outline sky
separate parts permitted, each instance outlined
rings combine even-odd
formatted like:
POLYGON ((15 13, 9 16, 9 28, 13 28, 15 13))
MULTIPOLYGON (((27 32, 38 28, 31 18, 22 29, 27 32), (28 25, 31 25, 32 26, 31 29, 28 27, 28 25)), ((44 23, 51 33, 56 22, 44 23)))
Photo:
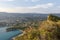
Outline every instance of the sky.
POLYGON ((4 12, 15 13, 60 13, 60 0, 0 0, 0 12, 4 12))

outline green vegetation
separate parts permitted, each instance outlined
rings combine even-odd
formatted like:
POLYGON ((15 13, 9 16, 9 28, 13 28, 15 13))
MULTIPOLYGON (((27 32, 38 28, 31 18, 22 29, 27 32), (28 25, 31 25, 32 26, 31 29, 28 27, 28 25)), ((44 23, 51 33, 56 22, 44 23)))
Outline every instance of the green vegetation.
POLYGON ((53 21, 57 22, 58 21, 60 20, 60 17, 55 16, 51 14, 50 14, 47 19, 53 21))
MULTIPOLYGON (((18 36, 14 39, 17 40, 60 40, 60 18, 56 16, 50 14, 47 19, 48 20, 42 21, 42 23, 41 24, 38 22, 36 23, 41 25, 39 25, 37 26, 27 25, 29 26, 25 28, 24 31, 25 32, 22 36, 18 36)), ((35 22, 34 24, 36 25, 35 22)))

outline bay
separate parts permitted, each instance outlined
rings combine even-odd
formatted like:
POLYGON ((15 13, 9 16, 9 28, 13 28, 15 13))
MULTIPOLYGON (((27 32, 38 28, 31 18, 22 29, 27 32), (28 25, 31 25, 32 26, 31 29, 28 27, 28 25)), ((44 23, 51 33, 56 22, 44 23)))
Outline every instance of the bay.
POLYGON ((10 40, 12 37, 17 36, 17 35, 23 33, 18 30, 7 32, 6 33, 6 28, 8 27, 1 27, 0 30, 0 40, 10 40))

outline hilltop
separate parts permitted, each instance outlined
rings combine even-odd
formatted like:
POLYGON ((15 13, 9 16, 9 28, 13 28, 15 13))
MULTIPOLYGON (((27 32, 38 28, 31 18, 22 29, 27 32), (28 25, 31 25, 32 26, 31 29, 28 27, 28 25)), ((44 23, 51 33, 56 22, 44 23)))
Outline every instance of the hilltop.
POLYGON ((40 31, 41 39, 44 40, 60 40, 60 24, 59 20, 60 22, 60 17, 58 17, 54 15, 49 15, 47 18, 47 20, 42 22, 39 29, 40 31))

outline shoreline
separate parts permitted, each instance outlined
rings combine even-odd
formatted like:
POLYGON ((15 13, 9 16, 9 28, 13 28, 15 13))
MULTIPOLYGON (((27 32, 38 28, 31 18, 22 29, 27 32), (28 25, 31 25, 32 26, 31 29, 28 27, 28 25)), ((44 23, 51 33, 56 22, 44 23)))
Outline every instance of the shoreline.
POLYGON ((1 32, 2 32, 0 35, 3 33, 2 37, 0 36, 0 40, 3 39, 4 40, 5 39, 4 37, 6 37, 7 40, 12 40, 13 37, 16 37, 18 35, 23 33, 21 30, 17 30, 16 34, 14 31, 12 32, 12 36, 11 33, 7 35, 7 33, 9 33, 10 31, 9 32, 6 32, 6 29, 7 27, 2 27, 0 29, 1 32), (6 35, 9 37, 6 37, 6 35), (4 33, 6 33, 6 35, 4 33), (4 34, 5 36, 3 36, 4 34), (10 35, 10 36, 8 36, 8 35, 10 35), (14 33, 15 33, 15 34, 14 33), (3 38, 4 38, 4 39, 3 38))
POLYGON ((23 33, 20 34, 20 33, 15 36, 12 37, 11 40, 15 40, 16 37, 19 37, 25 34, 25 32, 21 30, 19 30, 23 33))
POLYGON ((19 33, 9 38, 9 40, 14 40, 12 38, 17 36, 18 35, 23 33, 19 33))

